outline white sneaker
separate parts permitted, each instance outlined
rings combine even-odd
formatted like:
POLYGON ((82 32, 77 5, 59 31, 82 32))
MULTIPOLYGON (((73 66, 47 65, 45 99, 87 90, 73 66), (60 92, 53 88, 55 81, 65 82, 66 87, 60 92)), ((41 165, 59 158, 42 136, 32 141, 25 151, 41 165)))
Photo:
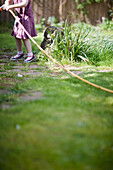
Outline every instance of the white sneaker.
POLYGON ((22 53, 23 54, 18 54, 14 56, 13 56, 9 59, 13 61, 15 60, 18 60, 22 58, 24 58, 24 54, 22 53))
POLYGON ((28 59, 24 60, 24 63, 27 63, 33 61, 35 58, 35 56, 33 55, 28 57, 26 58, 28 59))

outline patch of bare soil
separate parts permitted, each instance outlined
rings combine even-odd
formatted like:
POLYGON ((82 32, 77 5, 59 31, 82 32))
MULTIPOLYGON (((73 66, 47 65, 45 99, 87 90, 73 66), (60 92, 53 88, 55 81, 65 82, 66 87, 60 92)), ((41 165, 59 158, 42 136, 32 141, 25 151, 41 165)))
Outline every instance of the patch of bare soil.
POLYGON ((17 66, 13 66, 13 70, 16 69, 14 70, 20 69, 18 70, 23 69, 26 67, 21 65, 15 65, 17 66))
POLYGON ((42 92, 39 92, 33 91, 27 94, 22 94, 20 97, 21 99, 25 101, 28 101, 33 100, 31 101, 38 99, 42 99, 43 97, 43 96, 42 92))
MULTIPOLYGON (((20 69, 14 69, 10 70, 6 70, 8 75, 10 73, 12 73, 10 72, 17 73, 17 75, 22 75, 21 76, 22 77, 26 75, 35 76, 37 76, 42 74, 42 72, 38 72, 37 70, 31 70, 29 69, 28 71, 24 71, 20 69)), ((1 74, 6 74, 6 72, 1 72, 1 74)), ((19 76, 18 76, 18 77, 19 77, 19 76)))
POLYGON ((43 72, 39 72, 36 70, 30 70, 27 72, 23 72, 23 76, 24 75, 37 76, 41 75, 42 73, 43 72))
POLYGON ((111 70, 100 70, 96 72, 109 72, 113 71, 113 69, 109 69, 111 70))
POLYGON ((9 108, 13 107, 13 105, 6 102, 2 104, 1 107, 3 110, 9 109, 9 108))
MULTIPOLYGON (((26 94, 22 94, 21 96, 18 97, 25 102, 30 101, 39 100, 43 99, 43 93, 42 92, 32 91, 26 94)), ((0 105, 0 106, 3 110, 10 109, 8 108, 14 107, 14 105, 8 102, 8 101, 3 103, 0 105)), ((1 92, 6 94, 7 93, 11 94, 10 93, 8 90, 0 90, 0 94, 1 92)))
POLYGON ((7 63, 9 61, 9 57, 6 55, 0 55, 0 59, 1 63, 4 62, 2 63, 7 63))
POLYGON ((0 94, 9 94, 12 93, 8 90, 4 89, 0 89, 0 94))

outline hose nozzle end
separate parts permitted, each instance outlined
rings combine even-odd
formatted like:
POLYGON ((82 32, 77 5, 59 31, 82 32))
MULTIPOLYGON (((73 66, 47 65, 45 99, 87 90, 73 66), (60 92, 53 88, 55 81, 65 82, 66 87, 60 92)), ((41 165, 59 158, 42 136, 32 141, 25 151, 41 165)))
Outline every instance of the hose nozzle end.
POLYGON ((4 10, 4 6, 3 4, 0 8, 0 11, 3 11, 4 10))

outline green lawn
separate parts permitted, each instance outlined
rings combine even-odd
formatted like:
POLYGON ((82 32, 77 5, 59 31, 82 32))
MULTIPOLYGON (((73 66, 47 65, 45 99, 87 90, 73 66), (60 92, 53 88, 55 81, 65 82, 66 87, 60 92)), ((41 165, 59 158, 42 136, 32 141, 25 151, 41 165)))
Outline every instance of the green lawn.
MULTIPOLYGON (((5 60, 4 56, 11 55, 16 53, 16 48, 14 39, 11 37, 9 32, 5 33, 1 31, 0 38, 0 93, 1 91, 0 100, 0 170, 113 170, 113 94, 111 94, 95 88, 82 82, 75 78, 70 76, 65 72, 61 70, 53 64, 49 62, 43 64, 42 60, 35 63, 27 64, 23 64, 23 62, 10 62, 8 58, 5 60), (29 66, 38 66, 34 68, 36 72, 41 72, 38 76, 27 75, 20 77, 17 76, 18 72, 13 71, 15 66, 20 66, 20 70, 26 73, 29 71, 29 66), (21 97, 30 93, 31 92, 38 92, 42 95, 32 100, 27 100, 21 97)), ((102 66, 102 67, 89 66, 85 64, 82 67, 78 64, 75 71, 80 71, 80 76, 90 81, 99 85, 113 90, 113 70, 110 66, 106 67, 102 66)), ((38 37, 34 39, 40 44, 42 37, 40 32, 38 37)), ((33 51, 37 53, 37 47, 33 46, 33 51)))

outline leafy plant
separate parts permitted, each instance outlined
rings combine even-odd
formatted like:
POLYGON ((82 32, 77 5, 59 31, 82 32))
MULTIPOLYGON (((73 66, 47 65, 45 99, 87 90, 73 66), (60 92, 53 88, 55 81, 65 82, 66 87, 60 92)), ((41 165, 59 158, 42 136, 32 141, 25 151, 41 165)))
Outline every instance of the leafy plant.
MULTIPOLYGON (((64 36, 63 36, 59 34, 54 35, 56 36, 50 35, 53 40, 54 43, 53 43, 52 47, 51 47, 47 49, 47 53, 51 54, 53 58, 55 58, 61 62, 63 62, 64 64, 65 61, 70 63, 79 62, 83 62, 83 61, 89 64, 93 64, 97 65, 100 63, 98 62, 104 61, 106 64, 107 62, 106 61, 110 61, 112 60, 113 46, 113 42, 110 36, 102 36, 99 31, 92 26, 87 24, 81 23, 78 24, 69 26, 70 25, 65 24, 64 32, 64 36)), ((47 59, 44 55, 40 54, 39 57, 41 56, 42 60, 47 59)))
POLYGON ((55 38, 53 40, 55 45, 53 46, 52 51, 53 56, 56 57, 61 60, 66 59, 72 62, 75 61, 80 61, 82 60, 86 62, 90 62, 87 56, 87 55, 84 50, 85 42, 87 37, 91 30, 92 29, 86 28, 88 29, 84 29, 84 24, 82 23, 79 30, 78 30, 74 27, 68 26, 70 25, 65 24, 64 32, 64 36, 60 35, 60 38, 59 35, 55 38))

